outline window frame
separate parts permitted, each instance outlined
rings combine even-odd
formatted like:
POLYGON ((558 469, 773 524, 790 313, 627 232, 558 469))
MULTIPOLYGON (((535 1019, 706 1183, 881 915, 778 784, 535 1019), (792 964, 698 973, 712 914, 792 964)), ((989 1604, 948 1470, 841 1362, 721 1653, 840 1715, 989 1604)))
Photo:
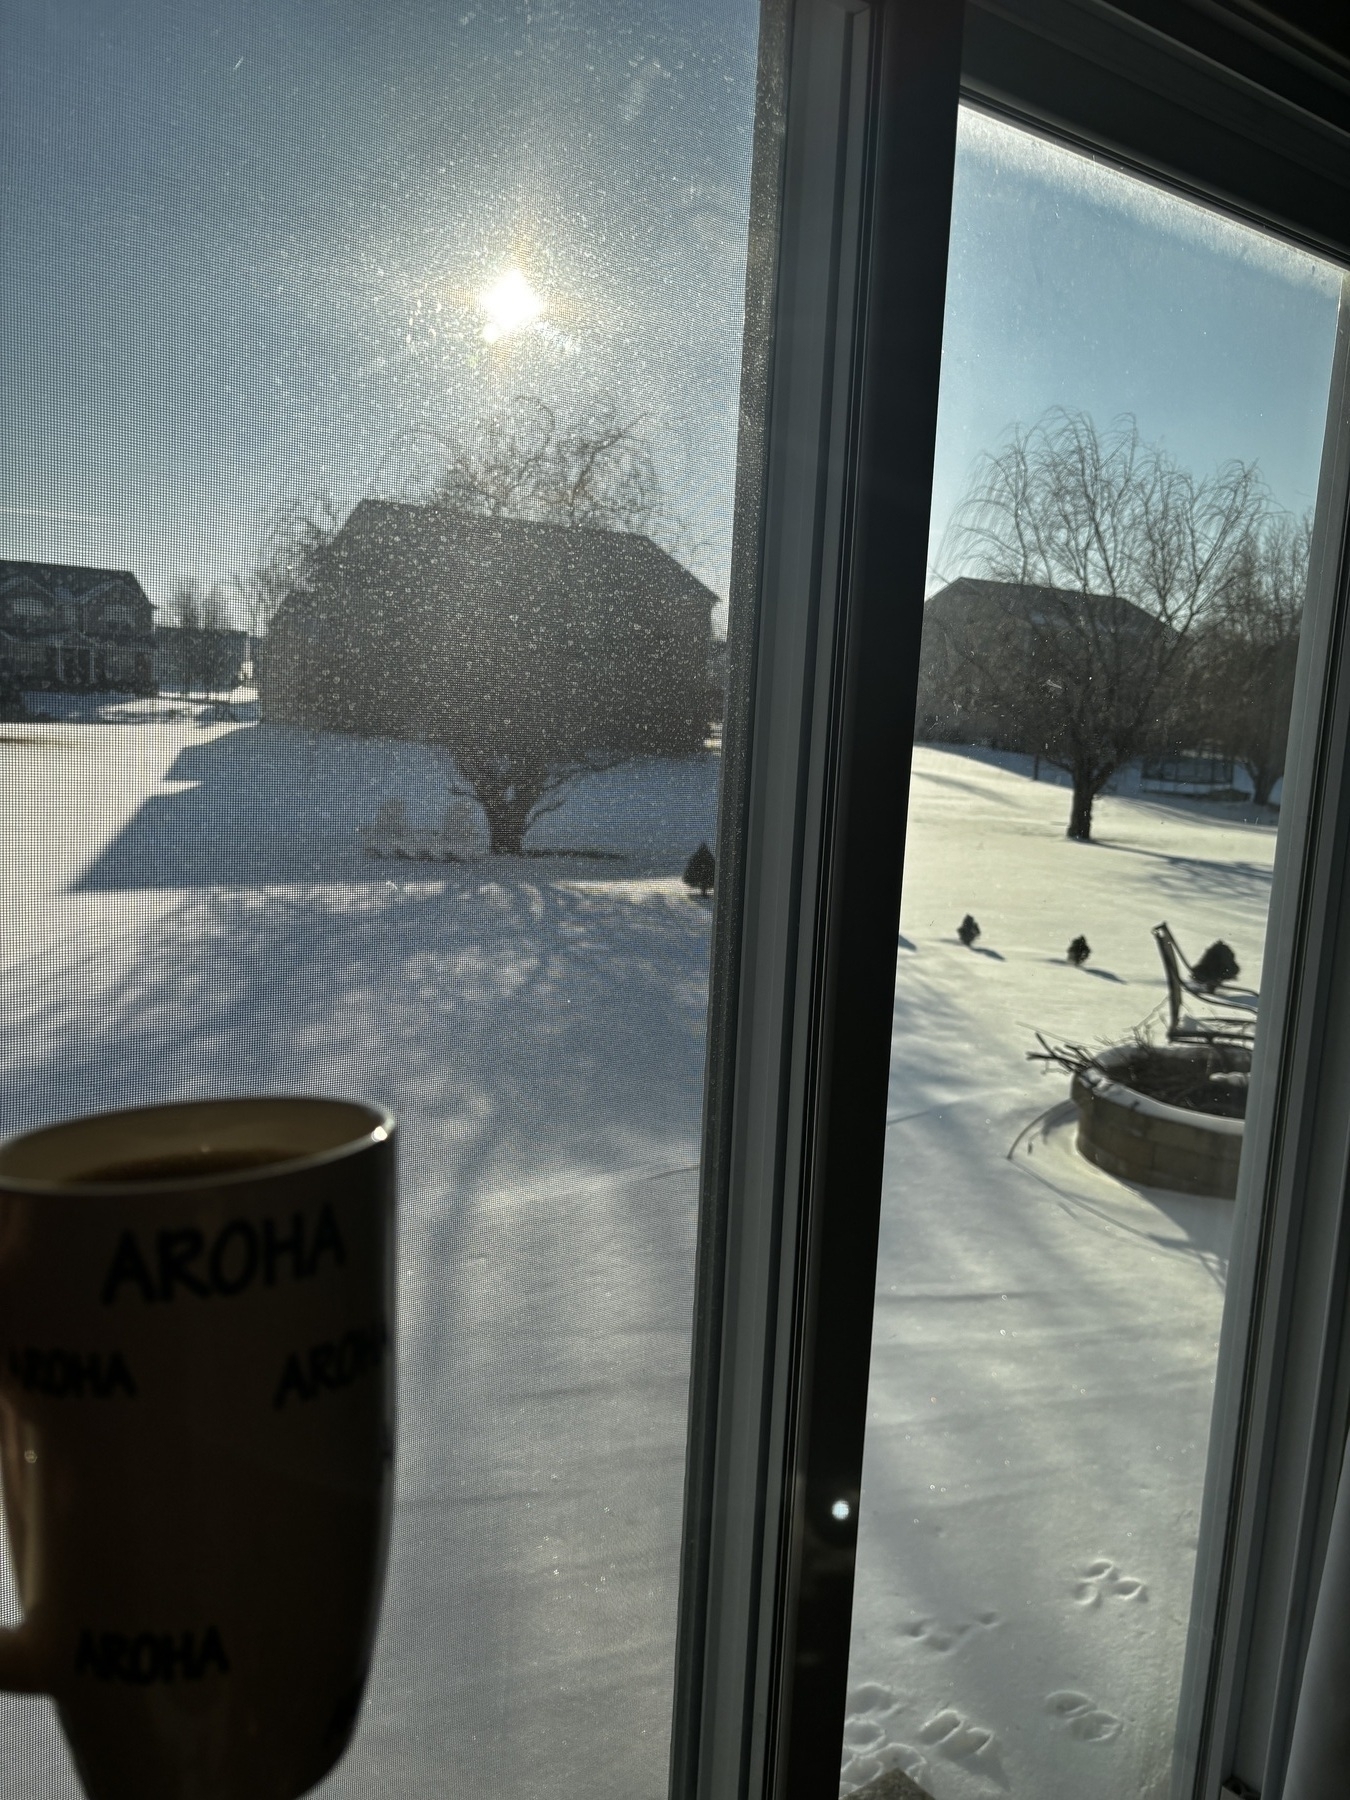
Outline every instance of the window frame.
POLYGON ((1179 1725, 1175 1792, 1180 1800, 1219 1794, 1234 1778, 1264 1796, 1279 1793, 1288 1756, 1294 1708, 1350 1417, 1350 1343, 1345 1312, 1350 1289, 1350 910, 1350 360, 1350 281, 1343 283, 1285 786, 1288 821, 1277 842, 1253 1090, 1258 1098, 1239 1187, 1229 1302, 1225 1308, 1195 1591, 1179 1725))
MULTIPOLYGON (((752 211, 700 1220, 671 1774, 671 1800, 832 1800, 838 1789, 870 1348, 905 816, 923 600, 957 105, 964 98, 1350 264, 1350 78, 1215 0, 1125 0, 767 0, 752 211)), ((1181 1717, 1175 1800, 1215 1800, 1234 1775, 1272 1800, 1279 1787, 1307 1622, 1350 1405, 1350 1244, 1344 1199, 1350 1163, 1350 1008, 1326 1004, 1350 974, 1350 930, 1340 930, 1350 839, 1350 304, 1344 303, 1318 521, 1320 553, 1301 653, 1286 812, 1268 930, 1262 1099, 1247 1156, 1210 1470, 1181 1717)))
MULTIPOLYGON (((860 672, 905 664, 917 679, 959 75, 961 0, 786 0, 766 8, 747 311, 749 323, 729 641, 730 679, 719 842, 684 1538, 670 1788, 675 1797, 802 1791, 823 1744, 806 1695, 847 1656, 856 1501, 842 1530, 818 1507, 861 1453, 871 1302, 847 1354, 851 1412, 824 1419, 805 1410, 822 1195, 831 1175, 820 1155, 829 1115, 884 1097, 891 999, 868 966, 847 992, 871 997, 870 1097, 840 1079, 853 1052, 830 927, 845 888, 893 948, 904 809, 892 810, 880 835, 857 829, 864 796, 837 763, 860 672), (833 1539, 832 1576, 807 1582, 811 1633, 802 1634, 801 1536, 810 1511, 833 1539), (836 1654, 802 1664, 795 1647, 826 1635, 836 1654), (877 216, 906 219, 908 237, 876 235, 877 216), (769 267, 755 244, 759 229, 776 233, 769 267)), ((854 1137, 858 1244, 875 1248, 883 1139, 864 1125, 854 1137)), ((875 689, 887 725, 875 747, 874 787, 909 750, 889 690, 875 689)), ((838 1755, 825 1730, 823 1767, 838 1755)))

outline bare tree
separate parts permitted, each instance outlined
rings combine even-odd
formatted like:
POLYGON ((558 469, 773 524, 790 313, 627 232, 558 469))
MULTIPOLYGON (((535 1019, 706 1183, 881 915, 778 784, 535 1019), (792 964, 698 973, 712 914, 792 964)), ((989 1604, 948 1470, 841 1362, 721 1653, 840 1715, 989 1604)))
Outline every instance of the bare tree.
MULTIPOLYGON (((600 400, 565 422, 541 399, 521 396, 506 416, 482 420, 467 441, 443 443, 448 459, 431 497, 432 505, 482 517, 536 520, 576 529, 593 528, 651 536, 666 520, 664 494, 640 418, 623 416, 609 400, 600 400)), ((555 703, 547 670, 520 671, 511 695, 487 696, 475 716, 460 716, 444 741, 463 785, 484 809, 493 853, 520 854, 528 828, 564 803, 567 790, 579 777, 614 765, 623 758, 578 747, 575 720, 555 703)))
MULTIPOLYGON (((454 768, 452 792, 472 795, 484 809, 493 852, 518 854, 530 826, 563 804, 567 788, 581 776, 623 760, 603 750, 604 722, 585 690, 585 669, 556 656, 531 622, 535 601, 523 593, 520 606, 506 603, 474 613, 471 626, 450 621, 456 677, 452 692, 438 693, 434 673, 419 665, 419 733, 448 752, 454 768)), ((578 541, 588 529, 647 536, 669 524, 660 479, 640 422, 602 399, 565 420, 542 401, 522 396, 501 416, 483 420, 462 440, 420 430, 417 436, 434 444, 439 474, 416 489, 443 531, 449 529, 443 515, 466 514, 480 520, 524 520, 561 526, 578 534, 567 562, 582 571, 595 548, 578 541)), ((390 592, 382 551, 342 533, 332 500, 322 497, 292 504, 276 514, 252 567, 235 585, 255 632, 261 636, 285 601, 284 620, 306 613, 320 619, 335 589, 358 595, 384 619, 416 596, 390 592)), ((321 632, 277 631, 276 674, 283 654, 310 659, 301 681, 340 693, 335 644, 321 632)), ((481 533, 480 563, 500 555, 508 586, 521 533, 481 533)), ((650 715, 660 722, 663 697, 654 695, 650 715)), ((351 716, 360 715, 359 696, 349 694, 351 716)), ((268 653, 265 636, 260 653, 266 682, 268 653)), ((409 608, 408 629, 416 630, 416 605, 409 608)))
POLYGON ((174 586, 166 609, 170 625, 176 629, 197 629, 200 625, 204 591, 200 582, 194 577, 180 579, 174 586))
POLYGON ((1206 741, 1246 768, 1258 804, 1268 804, 1273 787, 1283 773, 1311 544, 1311 518, 1279 514, 1271 517, 1244 542, 1217 608, 1197 633, 1192 662, 1206 741))
POLYGON ((1100 432, 1087 415, 1055 408, 1028 430, 1014 430, 998 453, 984 455, 946 535, 942 554, 1004 586, 973 628, 949 633, 943 656, 1021 745, 1069 774, 1073 788, 1068 837, 1090 839, 1094 799, 1117 769, 1150 747, 1171 743, 1188 727, 1186 673, 1195 627, 1218 610, 1238 573, 1245 547, 1269 508, 1256 468, 1233 461, 1199 480, 1158 447, 1146 444, 1129 416, 1100 432))
POLYGON ((571 785, 583 776, 613 767, 624 758, 599 752, 567 754, 532 746, 507 748, 475 747, 463 742, 452 750, 457 777, 450 791, 477 801, 483 811, 488 827, 491 854, 522 855, 524 836, 535 823, 565 805, 571 785))
POLYGON ((276 508, 266 520, 252 564, 244 573, 233 576, 231 585, 246 620, 248 632, 255 645, 264 639, 283 600, 293 591, 305 591, 315 577, 321 553, 339 529, 340 520, 336 501, 325 491, 289 500, 276 508))
POLYGON ((167 607, 168 619, 175 632, 174 671, 185 692, 209 696, 232 684, 235 672, 230 641, 230 612, 224 593, 218 585, 207 588, 195 578, 184 578, 175 585, 167 607))
POLYGON ((530 519, 651 535, 664 516, 663 494, 649 443, 642 434, 640 417, 624 417, 610 400, 600 400, 567 422, 560 422, 555 410, 537 397, 519 396, 506 416, 481 420, 468 443, 449 443, 446 467, 434 489, 434 501, 455 510, 481 515, 530 519))

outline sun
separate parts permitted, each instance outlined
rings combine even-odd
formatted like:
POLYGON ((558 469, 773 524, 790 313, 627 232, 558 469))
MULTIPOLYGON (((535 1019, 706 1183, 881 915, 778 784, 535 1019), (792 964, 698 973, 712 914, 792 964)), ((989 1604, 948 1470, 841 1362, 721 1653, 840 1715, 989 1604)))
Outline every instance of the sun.
POLYGON ((486 342, 493 343, 510 336, 534 324, 545 311, 543 299, 537 294, 521 271, 513 268, 501 276, 494 284, 479 295, 478 304, 485 320, 480 333, 486 342))

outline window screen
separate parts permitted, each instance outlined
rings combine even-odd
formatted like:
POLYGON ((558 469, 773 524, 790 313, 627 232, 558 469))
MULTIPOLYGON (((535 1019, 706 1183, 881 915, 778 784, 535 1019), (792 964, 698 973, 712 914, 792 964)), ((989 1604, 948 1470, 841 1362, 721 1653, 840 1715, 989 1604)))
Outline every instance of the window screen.
MULTIPOLYGON (((302 1091, 380 1100, 401 1120, 400 1433, 395 1531, 377 1662, 356 1744, 323 1791, 424 1797, 449 1785, 488 1793, 658 1795, 669 1731, 704 1030, 758 19, 753 0, 490 0, 174 5, 6 4, 1 134, 7 168, 0 343, 10 413, 0 446, 0 872, 6 920, 0 976, 0 1129, 176 1096, 302 1091)), ((6 1699, 3 1787, 55 1800, 78 1790, 47 1702, 6 1699)))

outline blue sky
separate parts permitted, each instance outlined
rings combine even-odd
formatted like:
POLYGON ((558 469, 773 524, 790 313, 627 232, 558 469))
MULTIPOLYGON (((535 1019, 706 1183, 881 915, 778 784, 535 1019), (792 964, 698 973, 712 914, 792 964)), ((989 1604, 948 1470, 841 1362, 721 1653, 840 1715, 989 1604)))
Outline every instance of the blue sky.
POLYGON ((1054 405, 1086 411, 1101 425, 1132 413, 1145 437, 1163 443, 1178 460, 1200 473, 1231 457, 1259 463, 1279 503, 1300 512, 1313 503, 1322 448, 1341 272, 1263 233, 1067 149, 969 110, 963 114, 954 195, 932 534, 935 561, 945 526, 981 450, 995 449, 1012 423, 1028 425, 1054 405))
POLYGON ((418 428, 454 432, 517 392, 559 401, 603 393, 645 418, 682 512, 723 532, 734 436, 757 14, 745 0, 457 0, 243 0, 188 6, 172 0, 7 0, 0 131, 5 176, 0 311, 7 419, 0 441, 4 554, 130 563, 158 600, 176 573, 222 574, 237 562, 275 499, 329 485, 343 502, 407 476, 397 449, 418 428), (494 347, 483 343, 476 295, 514 264, 549 302, 541 328, 494 347))
MULTIPOLYGON (((749 0, 387 0, 244 0, 184 7, 179 0, 6 0, 0 119, 3 189, 0 328, 5 429, 0 435, 0 554, 132 566, 158 601, 180 574, 222 579, 244 563, 273 504, 327 486, 346 505, 366 491, 398 492, 428 471, 432 431, 454 435, 516 393, 539 394, 565 411, 599 393, 644 419, 699 574, 724 591, 734 447, 756 20, 749 0), (537 325, 493 345, 483 342, 480 294, 507 269, 520 268, 545 305, 537 325)), ((979 451, 1054 403, 1084 408, 1104 422, 1124 410, 1197 469, 1231 456, 1259 460, 1280 500, 1301 509, 1314 490, 1335 316, 1336 276, 1322 264, 1078 157, 967 113, 959 153, 934 521, 936 539, 979 451)))

